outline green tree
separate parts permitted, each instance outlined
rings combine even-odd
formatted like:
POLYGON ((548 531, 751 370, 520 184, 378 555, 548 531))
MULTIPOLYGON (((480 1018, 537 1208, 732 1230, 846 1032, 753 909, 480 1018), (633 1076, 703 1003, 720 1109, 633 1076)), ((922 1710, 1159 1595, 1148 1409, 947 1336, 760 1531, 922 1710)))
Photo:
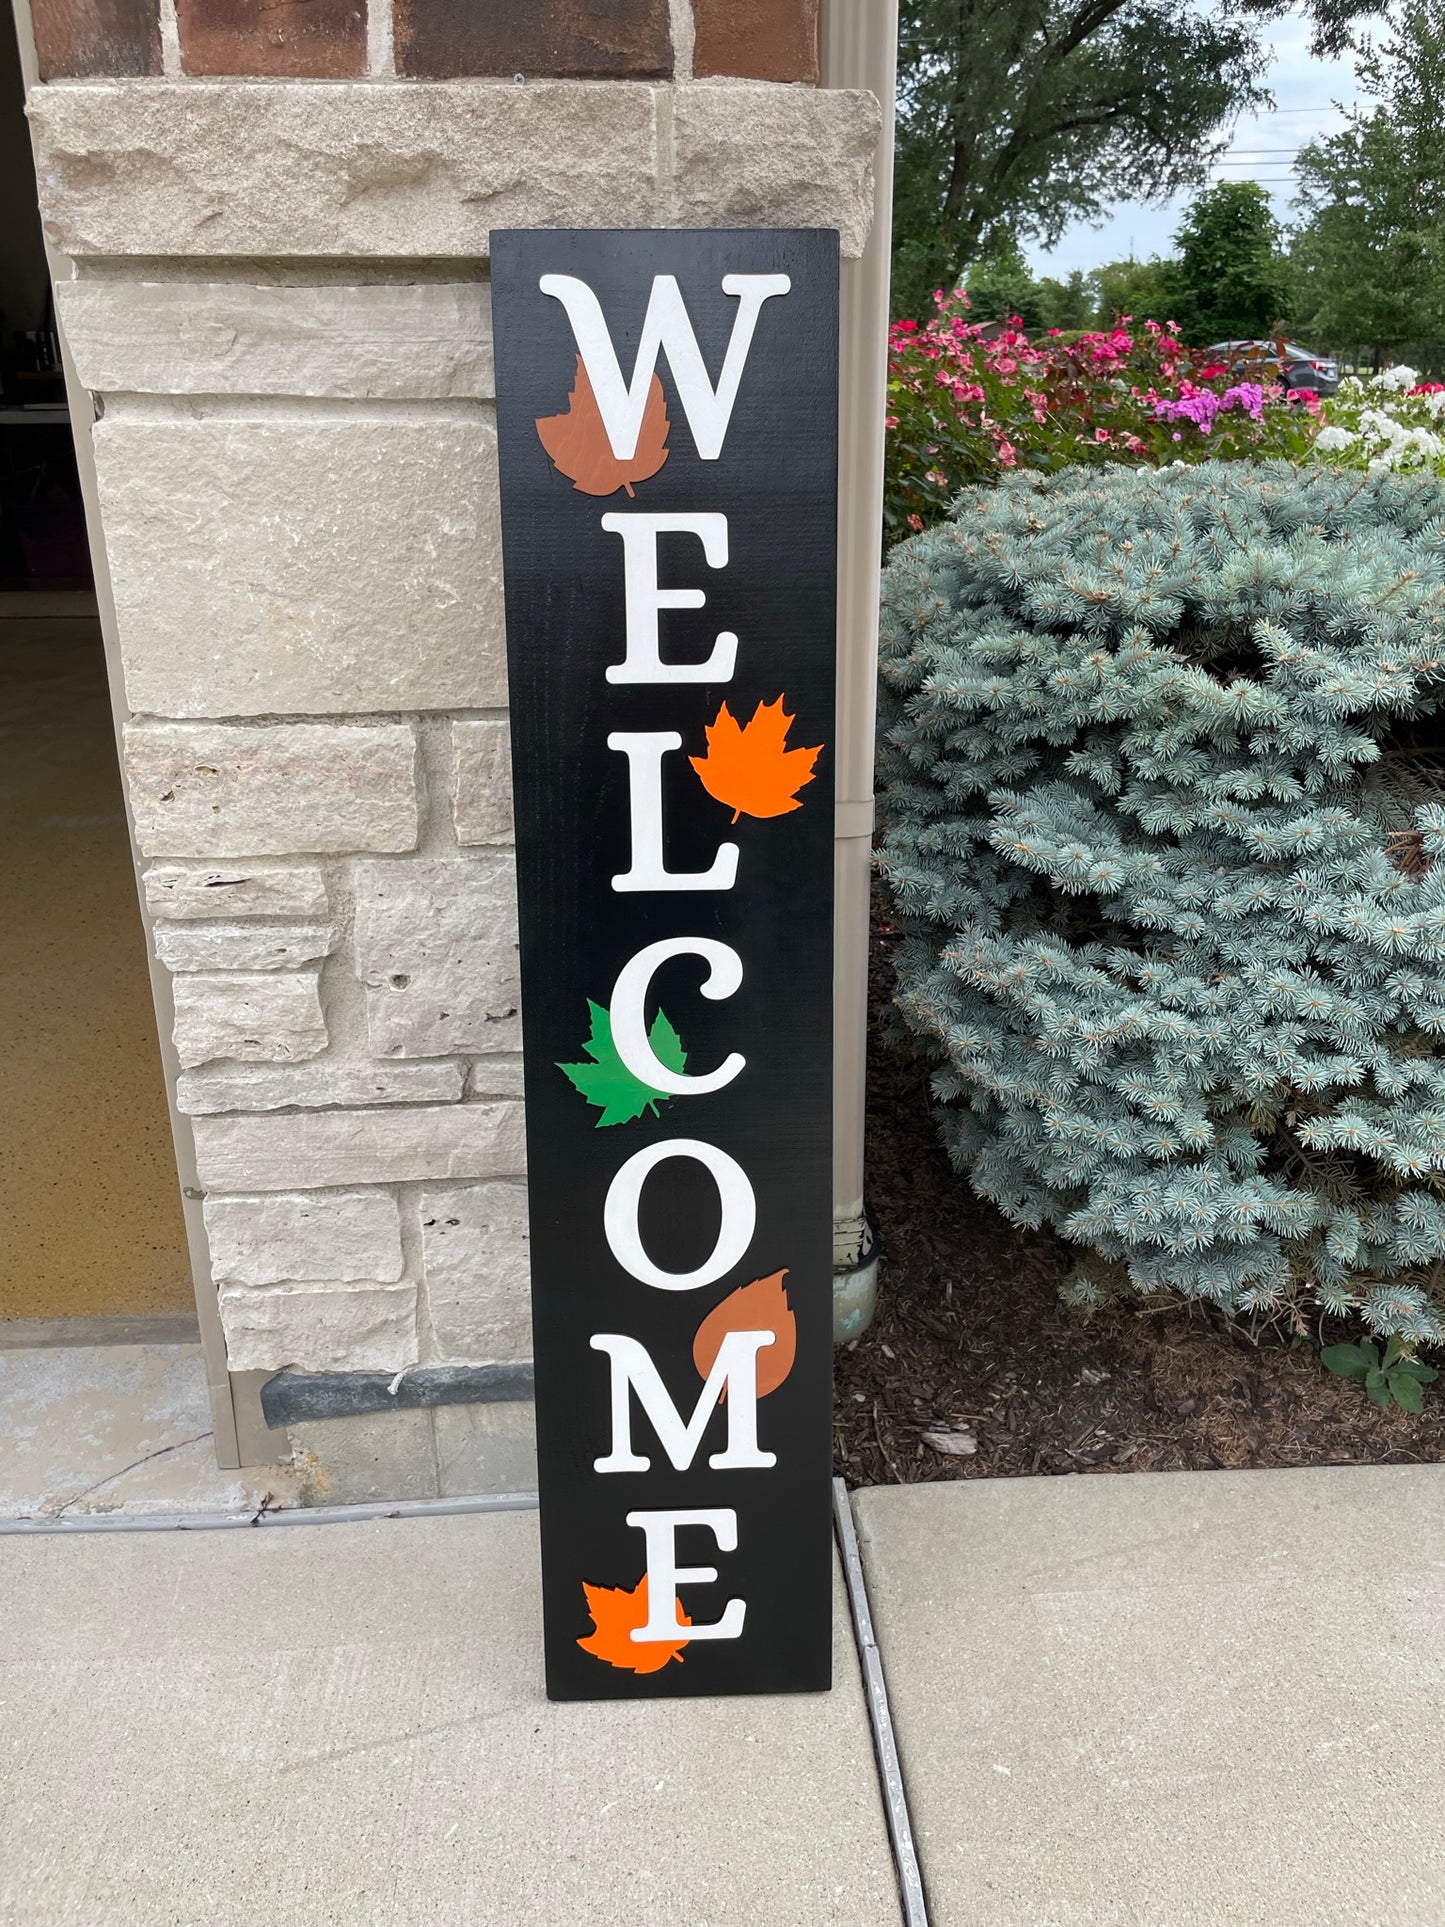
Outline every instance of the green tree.
POLYGON ((1185 339, 1198 347, 1222 339, 1263 337, 1274 331, 1288 306, 1287 277, 1281 257, 1281 231, 1265 189, 1253 182, 1232 180, 1219 183, 1196 198, 1174 240, 1180 252, 1172 273, 1176 284, 1175 315, 1185 339))
POLYGON ((976 322, 1005 321, 1017 314, 1028 331, 1033 332, 1052 324, 1046 320, 1046 303, 1041 288, 1017 246, 1004 246, 988 258, 970 264, 960 277, 969 297, 970 319, 976 322))
POLYGON ((1371 104, 1356 109, 1347 130, 1304 147, 1298 159, 1302 220, 1294 238, 1291 259, 1301 330, 1332 346, 1372 346, 1380 360, 1403 357, 1439 367, 1445 338, 1445 5, 1439 0, 1408 6, 1389 39, 1359 49, 1360 88, 1371 104))
POLYGON ((1174 319, 1179 292, 1177 262, 1156 257, 1142 261, 1132 258, 1105 264, 1094 270, 1089 278, 1093 299, 1094 321, 1101 327, 1112 326, 1116 319, 1128 315, 1138 321, 1152 319, 1162 322, 1174 319))
POLYGON ((1063 281, 1055 277, 1042 277, 1037 284, 1044 327, 1073 332, 1090 328, 1095 321, 1096 302, 1089 278, 1082 269, 1073 269, 1063 281))
POLYGON ((1166 0, 903 0, 901 12, 895 204, 894 313, 926 314, 932 289, 955 286, 962 267, 1032 238, 1051 243, 1071 221, 1099 217, 1113 200, 1163 197, 1203 180, 1215 147, 1210 134, 1233 114, 1264 99, 1257 16, 1228 0, 1210 10, 1166 0))

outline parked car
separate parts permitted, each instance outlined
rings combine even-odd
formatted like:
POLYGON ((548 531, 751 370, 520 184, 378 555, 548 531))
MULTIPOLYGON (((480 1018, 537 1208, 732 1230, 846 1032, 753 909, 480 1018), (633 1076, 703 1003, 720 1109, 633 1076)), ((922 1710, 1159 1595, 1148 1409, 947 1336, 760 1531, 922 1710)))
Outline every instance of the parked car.
POLYGON ((1224 341, 1210 345, 1207 352, 1223 361, 1231 373, 1242 375, 1263 374, 1280 379, 1288 391, 1311 390, 1323 396, 1334 396, 1340 383, 1336 359, 1317 354, 1296 344, 1269 339, 1224 341))

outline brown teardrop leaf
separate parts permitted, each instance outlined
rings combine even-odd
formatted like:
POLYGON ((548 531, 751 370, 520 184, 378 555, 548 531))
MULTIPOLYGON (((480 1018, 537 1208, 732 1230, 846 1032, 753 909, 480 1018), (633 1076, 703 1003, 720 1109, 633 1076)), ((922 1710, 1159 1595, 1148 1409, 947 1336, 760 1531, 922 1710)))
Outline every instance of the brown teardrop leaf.
POLYGON ((713 1308, 698 1328, 692 1348, 696 1369, 706 1379, 728 1332, 770 1330, 775 1334, 773 1342, 760 1350, 757 1357, 757 1394, 763 1397, 783 1383, 793 1367, 796 1347, 796 1323, 783 1284, 786 1268, 736 1289, 713 1308))

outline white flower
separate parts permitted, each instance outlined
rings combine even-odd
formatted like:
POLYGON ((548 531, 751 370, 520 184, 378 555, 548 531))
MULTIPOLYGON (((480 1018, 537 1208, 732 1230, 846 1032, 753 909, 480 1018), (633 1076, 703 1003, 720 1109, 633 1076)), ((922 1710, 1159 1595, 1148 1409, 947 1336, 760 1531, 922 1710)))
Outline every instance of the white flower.
POLYGON ((1321 429, 1315 439, 1315 447, 1324 452, 1338 452, 1350 447, 1359 439, 1357 435, 1342 427, 1331 425, 1321 429))
POLYGON ((1376 378, 1377 385, 1391 390, 1403 392, 1416 385, 1418 378, 1418 371, 1401 363, 1382 372, 1376 378))

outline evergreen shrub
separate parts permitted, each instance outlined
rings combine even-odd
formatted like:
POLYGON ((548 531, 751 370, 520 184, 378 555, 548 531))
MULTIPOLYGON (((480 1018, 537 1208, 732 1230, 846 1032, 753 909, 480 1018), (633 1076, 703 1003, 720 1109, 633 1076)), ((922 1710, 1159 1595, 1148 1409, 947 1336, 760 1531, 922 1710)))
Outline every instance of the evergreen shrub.
POLYGON ((1052 1225, 1081 1251, 1065 1295, 1090 1304, 1119 1289, 1210 1299, 1231 1310, 1361 1312, 1369 1327, 1415 1346, 1445 1337, 1445 808, 1432 757, 1445 681, 1445 482, 1432 477, 1234 462, 1193 467, 1016 472, 960 496, 948 521, 898 546, 885 573, 880 853, 902 929, 895 1009, 932 1057, 940 1128, 954 1164, 1017 1225, 1052 1225))

